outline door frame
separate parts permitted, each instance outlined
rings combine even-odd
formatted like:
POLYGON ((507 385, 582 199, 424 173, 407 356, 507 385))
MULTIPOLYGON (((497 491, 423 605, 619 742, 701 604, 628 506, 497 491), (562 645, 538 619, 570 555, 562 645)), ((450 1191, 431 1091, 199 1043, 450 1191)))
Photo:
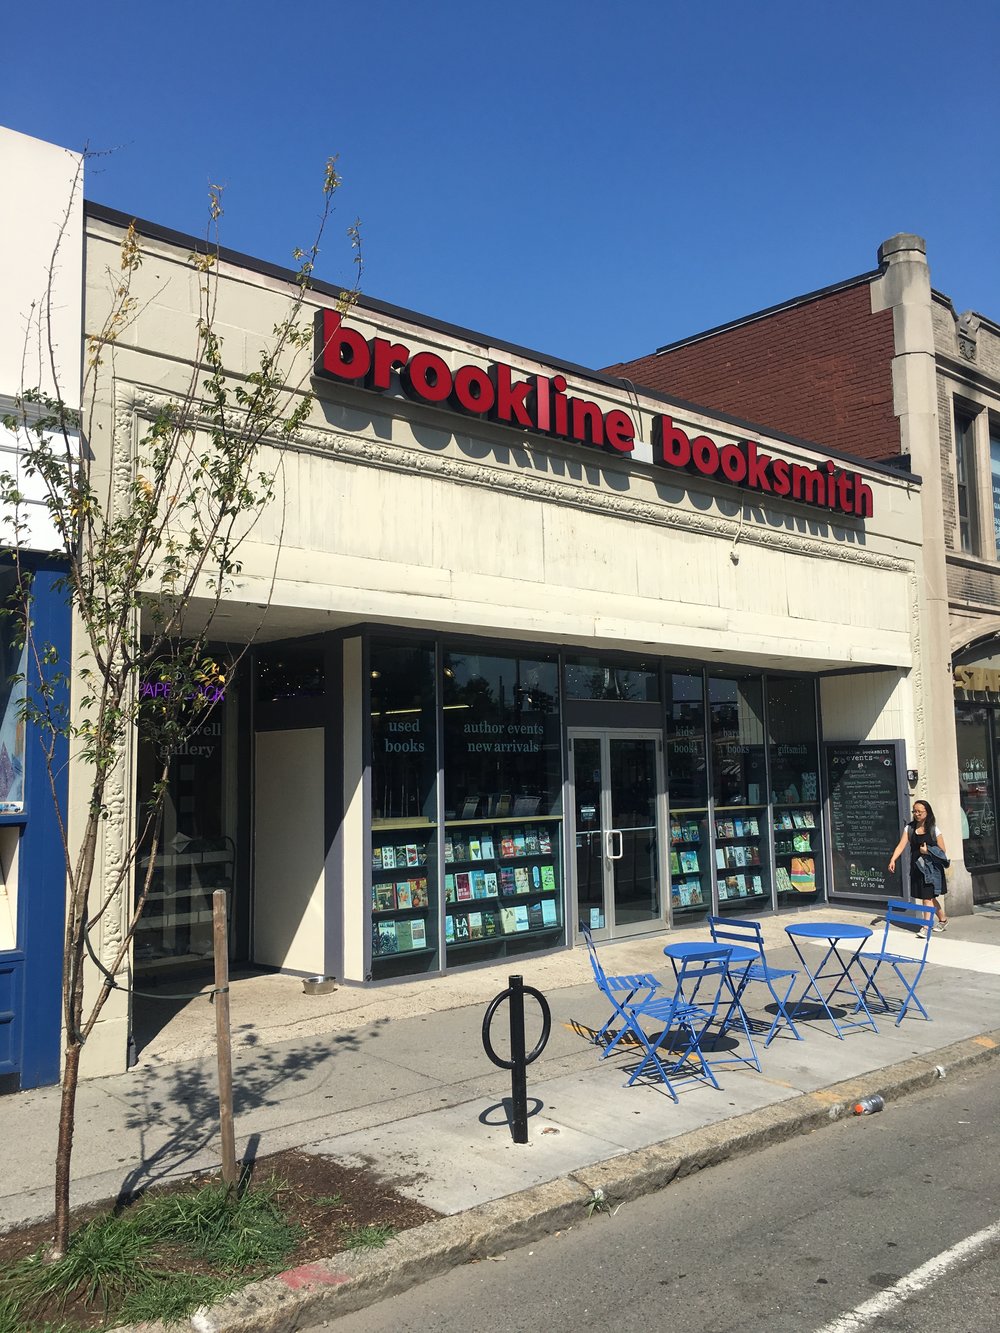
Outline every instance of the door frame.
POLYGON ((567 872, 573 941, 579 940, 580 909, 577 878, 576 780, 574 742, 581 739, 597 739, 600 744, 602 777, 601 790, 601 829, 610 832, 611 789, 609 784, 610 744, 612 740, 654 740, 656 793, 655 804, 656 834, 660 912, 657 918, 628 925, 616 925, 614 919, 613 879, 606 845, 602 859, 602 878, 605 927, 592 930, 596 940, 610 941, 658 933, 669 926, 670 889, 668 847, 669 814, 668 808, 662 728, 572 726, 567 729, 567 786, 566 818, 568 842, 567 872))

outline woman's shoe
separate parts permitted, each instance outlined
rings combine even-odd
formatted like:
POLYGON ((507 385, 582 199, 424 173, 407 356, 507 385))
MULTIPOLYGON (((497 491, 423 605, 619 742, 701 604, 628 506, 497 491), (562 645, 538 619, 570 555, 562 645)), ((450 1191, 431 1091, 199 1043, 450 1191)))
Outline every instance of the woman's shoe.
POLYGON ((942 933, 946 930, 948 923, 948 918, 936 921, 934 928, 937 933, 942 933))

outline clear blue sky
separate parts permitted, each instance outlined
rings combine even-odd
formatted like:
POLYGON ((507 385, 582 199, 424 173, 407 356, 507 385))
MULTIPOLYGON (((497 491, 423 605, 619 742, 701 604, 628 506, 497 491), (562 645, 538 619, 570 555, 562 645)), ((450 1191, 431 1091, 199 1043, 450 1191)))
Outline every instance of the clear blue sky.
POLYGON ((186 232, 205 230, 207 181, 227 183, 223 244, 283 264, 313 233, 324 159, 337 152, 345 183, 318 273, 333 282, 351 274, 346 225, 361 216, 367 268, 363 289, 373 296, 592 367, 640 354, 685 335, 875 267, 878 243, 899 230, 926 236, 933 283, 956 303, 1000 320, 1000 153, 1000 4, 995 0, 781 0, 659 0, 512 0, 508 3, 305 0, 286 6, 257 0, 88 5, 56 1, 7 6, 0 123, 70 147, 115 150, 90 165, 88 198, 186 232))

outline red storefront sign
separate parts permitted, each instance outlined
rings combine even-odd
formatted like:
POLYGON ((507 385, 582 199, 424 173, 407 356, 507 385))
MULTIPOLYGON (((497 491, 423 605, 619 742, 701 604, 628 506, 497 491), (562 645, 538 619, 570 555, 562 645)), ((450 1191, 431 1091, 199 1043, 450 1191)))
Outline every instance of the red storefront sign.
MULTIPOLYGON (((316 374, 341 382, 354 383, 377 392, 386 392, 396 371, 403 391, 413 401, 436 405, 541 434, 628 455, 634 451, 636 428, 629 414, 616 408, 604 413, 593 401, 567 395, 568 382, 562 374, 518 376, 511 366, 498 361, 489 370, 466 364, 453 371, 442 357, 430 351, 412 352, 406 345, 377 337, 366 340, 361 333, 344 325, 340 313, 329 309, 316 312, 316 374)), ((831 459, 814 468, 767 455, 756 442, 748 439, 720 445, 703 433, 692 438, 664 414, 654 420, 654 463, 709 477, 768 495, 863 518, 873 515, 873 493, 858 473, 839 468, 831 459)))

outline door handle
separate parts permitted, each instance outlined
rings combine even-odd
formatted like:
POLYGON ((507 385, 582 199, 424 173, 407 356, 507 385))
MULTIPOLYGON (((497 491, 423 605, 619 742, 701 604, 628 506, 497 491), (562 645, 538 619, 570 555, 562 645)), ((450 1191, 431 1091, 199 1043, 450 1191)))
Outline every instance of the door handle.
POLYGON ((609 860, 618 860, 623 858, 623 835, 621 830, 617 829, 610 829, 607 834, 607 855, 609 860), (617 837, 617 851, 615 851, 615 840, 617 837))

